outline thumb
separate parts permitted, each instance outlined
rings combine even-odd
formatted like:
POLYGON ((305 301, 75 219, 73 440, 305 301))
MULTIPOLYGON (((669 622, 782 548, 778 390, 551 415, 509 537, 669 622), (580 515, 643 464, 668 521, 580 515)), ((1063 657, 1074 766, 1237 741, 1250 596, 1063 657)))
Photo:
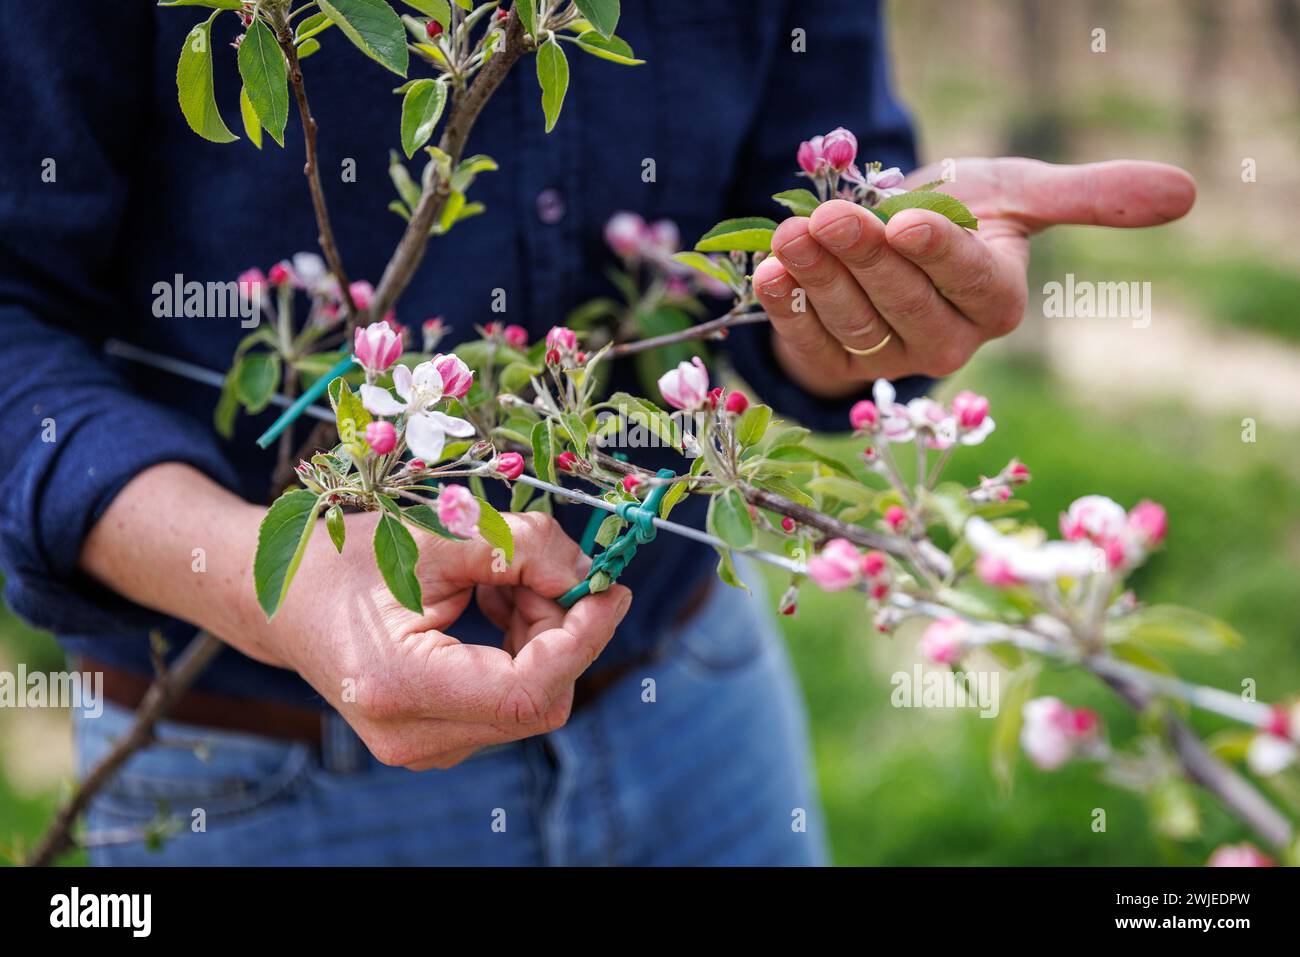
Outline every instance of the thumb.
POLYGON ((1120 160, 1074 165, 1056 165, 1033 160, 1016 158, 1000 161, 1006 166, 999 177, 1007 188, 1006 203, 1009 211, 1034 231, 1056 224, 1098 225, 1116 227, 1138 227, 1158 225, 1180 218, 1188 212, 1195 201, 1196 189, 1193 177, 1181 168, 1167 164, 1146 161, 1120 160))

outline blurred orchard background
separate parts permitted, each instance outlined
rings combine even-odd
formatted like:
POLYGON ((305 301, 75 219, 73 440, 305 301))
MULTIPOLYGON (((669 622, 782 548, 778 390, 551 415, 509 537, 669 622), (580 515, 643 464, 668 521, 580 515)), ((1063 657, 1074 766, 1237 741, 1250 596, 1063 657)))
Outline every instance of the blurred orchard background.
MULTIPOLYGON (((1300 0, 1087 0, 1069 5, 1046 0, 892 0, 887 6, 897 88, 916 120, 924 160, 1017 153, 1067 163, 1128 156, 1177 163, 1196 175, 1200 196, 1190 217, 1165 227, 1129 232, 1069 227, 1034 240, 1028 316, 1018 333, 985 349, 942 393, 970 388, 989 394, 999 428, 982 447, 957 457, 952 476, 972 481, 1018 455, 1036 476, 1023 492, 1038 522, 1054 530, 1058 513, 1078 495, 1101 491, 1127 506, 1146 496, 1167 505, 1172 523, 1167 546, 1134 580, 1145 600, 1184 603, 1221 617, 1244 634, 1246 646, 1218 658, 1179 656, 1174 662, 1186 677, 1234 690, 1252 678, 1263 701, 1300 690, 1300 230, 1300 0), (1044 285, 1069 274, 1080 280, 1151 283, 1151 323, 1140 329, 1129 319, 1043 318, 1044 285)), ((796 618, 782 620, 811 708, 817 766, 837 864, 1201 864, 1217 844, 1247 837, 1208 800, 1125 792, 1084 764, 1045 774, 1018 757, 1010 786, 989 770, 995 723, 968 710, 894 709, 889 676, 920 661, 906 636, 878 636, 854 597, 819 595, 807 590, 796 618), (1092 830, 1094 808, 1106 810, 1106 832, 1092 830)), ((62 712, 0 709, 0 847, 30 847, 68 783, 72 761, 68 716, 62 712)), ((1038 689, 1099 710, 1120 743, 1136 734, 1136 720, 1105 689, 1091 680, 1048 671, 1038 689)), ((62 655, 49 636, 32 632, 6 613, 0 621, 0 670, 64 668, 62 655)), ((828 438, 827 448, 853 462, 858 443, 828 438)), ((1226 726, 1198 713, 1194 723, 1207 734, 1226 726)))

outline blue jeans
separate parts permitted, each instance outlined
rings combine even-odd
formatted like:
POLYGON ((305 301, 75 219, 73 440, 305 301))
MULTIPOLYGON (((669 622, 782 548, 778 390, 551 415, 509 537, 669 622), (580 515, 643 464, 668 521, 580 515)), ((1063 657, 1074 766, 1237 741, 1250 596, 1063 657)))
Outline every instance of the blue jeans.
MULTIPOLYGON (((164 721, 159 727, 160 742, 138 753, 93 802, 86 821, 93 865, 813 865, 827 862, 823 819, 813 782, 802 701, 780 639, 762 598, 717 583, 704 606, 689 622, 664 636, 660 658, 624 677, 572 716, 566 727, 547 735, 488 749, 447 770, 418 773, 379 765, 337 715, 330 716, 323 748, 164 721), (152 852, 141 837, 150 823, 164 818, 177 822, 179 828, 152 852)), ((78 771, 83 775, 129 725, 130 713, 110 705, 98 719, 77 718, 78 771)))

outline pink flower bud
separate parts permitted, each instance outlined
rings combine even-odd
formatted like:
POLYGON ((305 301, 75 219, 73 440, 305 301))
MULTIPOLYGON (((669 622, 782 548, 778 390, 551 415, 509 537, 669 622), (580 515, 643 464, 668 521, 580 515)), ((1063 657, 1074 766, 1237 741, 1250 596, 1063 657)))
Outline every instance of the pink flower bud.
POLYGON ((1276 866, 1274 860, 1261 852, 1252 844, 1245 842, 1235 845, 1222 845, 1215 850, 1207 862, 1207 867, 1271 867, 1276 866))
POLYGON ((842 172, 851 166, 856 158, 858 147, 856 137, 846 129, 840 127, 827 134, 822 140, 822 153, 827 164, 837 172, 842 172))
POLYGON ((1128 514, 1127 525, 1143 547, 1150 548, 1160 544, 1165 538, 1168 526, 1166 510, 1161 506, 1149 500, 1142 500, 1128 514))
POLYGON ((429 39, 435 39, 444 32, 442 26, 436 19, 430 19, 426 25, 426 33, 429 39))
POLYGON ((494 466, 496 472, 504 478, 511 481, 518 479, 523 472, 525 463, 522 455, 515 452, 506 452, 497 457, 494 466))
POLYGON ((643 483, 637 475, 629 474, 623 477, 621 485, 624 491, 628 493, 634 493, 637 487, 643 483))
POLYGON ((354 303, 358 310, 369 310, 374 294, 374 287, 367 281, 356 281, 351 283, 348 288, 354 303))
POLYGON ((506 343, 516 349, 525 349, 528 343, 528 331, 523 327, 517 324, 513 324, 505 327, 503 331, 503 338, 506 343))
POLYGON ((403 349, 401 336, 385 320, 362 327, 356 327, 354 338, 354 353, 358 362, 371 373, 380 373, 391 367, 402 354, 403 349))
POLYGON ((1027 483, 1032 477, 1030 472, 1026 465, 1018 460, 1014 459, 1003 469, 1003 474, 1007 481, 1017 485, 1027 483))
POLYGON ((1072 541, 1087 539, 1097 544, 1104 544, 1119 535, 1123 530, 1127 521, 1127 515, 1119 505, 1107 497, 1098 495, 1089 495, 1077 499, 1060 518, 1060 529, 1063 537, 1072 541))
POLYGON ((464 538, 473 537, 477 530, 480 513, 479 501, 462 485, 450 484, 443 488, 437 500, 437 513, 439 521, 450 532, 464 538))
POLYGON ((368 423, 365 429, 365 438, 367 443, 377 455, 386 455, 395 448, 397 438, 395 428, 391 422, 381 420, 368 423))
POLYGON ((884 520, 891 530, 897 533, 908 523, 908 517, 906 512, 900 505, 891 505, 886 510, 884 514, 884 520))
POLYGON ((849 414, 850 423, 855 431, 865 432, 873 430, 880 421, 880 415, 877 407, 871 400, 860 400, 853 405, 849 414))
POLYGON ((970 627, 962 618, 948 616, 934 621, 927 627, 920 640, 920 650, 924 657, 936 664, 951 664, 959 660, 966 651, 970 635, 970 627))
POLYGON ((462 359, 451 353, 434 356, 433 365, 442 378, 444 395, 456 398, 462 398, 467 394, 473 383, 473 373, 462 359))
POLYGON ((871 578, 875 578, 883 574, 888 566, 885 554, 878 550, 872 550, 863 555, 861 565, 864 576, 871 578))
POLYGON ((987 417, 989 409, 989 403, 987 398, 966 390, 955 395, 952 404, 952 409, 957 419, 958 424, 962 429, 969 430, 974 429, 981 425, 987 417))
POLYGON ((1017 575, 1011 562, 1006 558, 991 552, 986 552, 978 557, 975 567, 977 576, 986 584, 998 588, 1012 587, 1022 583, 1022 579, 1017 575))
POLYGON ((501 7, 500 9, 496 10, 493 16, 494 20, 498 22, 502 22, 507 19, 509 15, 509 11, 501 7))
POLYGON ((423 471, 427 466, 424 460, 419 458, 414 458, 409 461, 408 466, 411 471, 423 471))
POLYGON ((1025 703, 1022 713, 1023 719, 1021 742, 1027 756, 1035 765, 1044 770, 1055 770, 1073 758, 1090 752, 1095 747, 1100 731, 1100 721, 1096 713, 1088 709, 1074 709, 1055 697, 1040 697, 1025 703))
POLYGON ((802 142, 797 151, 796 160, 802 171, 810 176, 816 175, 823 171, 826 166, 826 160, 823 154, 823 136, 815 136, 811 140, 802 142))
POLYGON ((573 330, 560 326, 555 326, 547 333, 546 340, 547 348, 558 350, 562 352, 571 352, 577 349, 577 337, 573 330))
POLYGON ((860 560, 857 549, 847 539, 837 538, 829 541, 808 563, 808 574, 811 579, 826 591, 837 591, 856 585, 859 576, 860 560))
POLYGON ((727 395, 724 406, 726 412, 736 415, 741 415, 746 411, 749 405, 749 401, 743 392, 733 391, 727 395))
POLYGON ((647 227, 644 237, 645 244, 654 252, 666 257, 676 252, 680 247, 680 235, 677 225, 671 220, 663 219, 655 222, 647 227))
POLYGON ((555 464, 561 471, 570 472, 574 471, 578 460, 576 454, 570 451, 566 451, 557 456, 555 460, 555 464))
POLYGON ((277 263, 270 268, 268 275, 268 279, 272 285, 279 287, 290 284, 293 280, 293 275, 290 269, 283 263, 277 263))
POLYGON ((709 384, 708 373, 701 359, 697 356, 688 361, 683 361, 677 367, 661 376, 658 381, 658 386, 665 400, 675 408, 686 410, 696 409, 705 404, 709 394, 709 384))
POLYGON ((544 358, 547 365, 552 366, 558 366, 561 362, 561 356, 559 351, 555 349, 546 350, 544 358))
POLYGON ((792 584, 783 594, 779 604, 779 613, 786 616, 792 616, 797 612, 798 588, 792 584))
POLYGON ((605 241, 616 254, 625 258, 630 258, 637 255, 647 237, 648 228, 643 218, 633 212, 618 212, 607 221, 604 231, 605 241))
POLYGON ((259 269, 253 268, 244 271, 238 277, 237 281, 239 290, 243 298, 250 300, 263 294, 268 277, 259 269))
POLYGON ((781 527, 786 533, 790 534, 794 532, 797 526, 797 524, 794 519, 789 516, 783 516, 781 520, 781 527))

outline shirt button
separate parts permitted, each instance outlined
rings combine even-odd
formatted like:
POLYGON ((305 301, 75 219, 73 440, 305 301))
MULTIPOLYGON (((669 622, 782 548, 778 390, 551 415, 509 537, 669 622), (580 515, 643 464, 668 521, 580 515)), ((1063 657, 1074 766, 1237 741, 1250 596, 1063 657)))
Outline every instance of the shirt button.
POLYGON ((542 223, 549 225, 555 225, 564 217, 566 210, 564 201, 558 190, 548 187, 538 194, 536 201, 537 214, 542 223))

